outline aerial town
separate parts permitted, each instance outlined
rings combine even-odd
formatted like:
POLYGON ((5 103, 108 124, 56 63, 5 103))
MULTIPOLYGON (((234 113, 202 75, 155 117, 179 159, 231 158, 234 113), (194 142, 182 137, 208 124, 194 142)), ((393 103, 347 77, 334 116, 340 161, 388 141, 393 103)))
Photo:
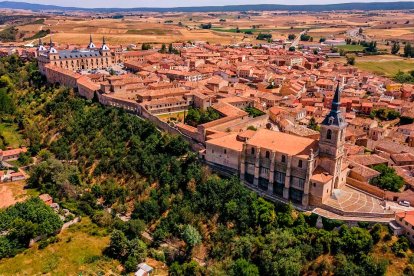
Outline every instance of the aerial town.
POLYGON ((386 218, 394 215, 395 206, 386 202, 414 202, 414 169, 414 123, 396 127, 389 121, 382 123, 369 116, 373 110, 392 110, 408 117, 414 117, 413 85, 402 85, 385 78, 362 72, 354 67, 327 60, 323 53, 315 55, 312 51, 292 52, 279 46, 265 45, 258 49, 246 46, 228 47, 221 45, 212 45, 201 42, 194 44, 172 44, 173 48, 180 51, 180 55, 161 53, 157 50, 137 51, 124 51, 120 48, 112 48, 105 43, 105 38, 98 44, 91 38, 89 44, 83 49, 59 49, 51 40, 48 48, 40 41, 36 52, 40 70, 50 83, 59 83, 68 87, 76 88, 80 95, 90 100, 97 98, 101 104, 122 108, 152 121, 167 132, 178 133, 194 144, 203 160, 213 168, 228 175, 238 175, 247 185, 270 198, 291 201, 304 208, 314 206, 343 216, 380 217, 386 218), (398 175, 404 178, 404 188, 396 192, 384 191, 370 184, 371 180, 381 174, 371 167, 382 164, 395 168, 398 175), (206 111, 212 109, 220 115, 217 119, 198 125, 188 125, 184 119, 190 108, 206 111), (312 120, 320 131, 308 128, 312 120), (110 74, 108 68, 118 73, 110 74))
POLYGON ((7 6, 4 15, 16 25, 0 31, 0 220, 0 275, 64 273, 163 275, 414 275, 414 72, 412 34, 391 34, 391 30, 406 31, 413 24, 414 14, 406 11, 287 12, 231 11, 228 16, 224 13, 149 12, 145 13, 75 10, 60 14, 54 5, 48 14, 26 3, 32 12, 22 10, 22 19, 16 19, 7 6), (26 266, 37 255, 45 262, 41 268, 26 266), (1 42, 5 30, 15 31, 13 40, 1 42), (276 19, 284 19, 282 28, 272 27, 276 19), (102 22, 113 23, 113 30, 107 26, 97 29, 102 22), (147 29, 122 31, 126 28, 134 28, 143 25, 147 29), (375 23, 363 22, 365 16, 375 19, 375 23), (405 16, 392 22, 395 15, 405 16), (354 24, 346 27, 343 19, 354 24), (67 262, 61 268, 57 262, 67 262))

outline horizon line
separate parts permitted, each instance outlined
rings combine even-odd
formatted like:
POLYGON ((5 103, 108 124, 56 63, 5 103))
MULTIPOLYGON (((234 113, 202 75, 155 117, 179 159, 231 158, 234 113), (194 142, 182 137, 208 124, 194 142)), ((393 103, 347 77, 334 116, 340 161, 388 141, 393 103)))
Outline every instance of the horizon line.
POLYGON ((400 3, 404 4, 409 3, 414 3, 414 0, 406 1, 394 1, 390 0, 386 1, 347 1, 335 3, 321 4, 323 3, 301 4, 290 4, 268 3, 246 4, 235 4, 213 5, 203 5, 199 6, 195 5, 183 6, 172 6, 166 7, 158 6, 147 6, 125 7, 90 7, 72 6, 68 6, 56 4, 36 3, 30 1, 10 1, 6 0, 4 1, 0 1, 0 3, 22 4, 26 4, 42 6, 47 6, 63 8, 69 8, 83 10, 118 10, 141 9, 173 9, 198 8, 231 7, 238 7, 261 6, 269 6, 294 7, 317 6, 330 6, 352 4, 396 4, 400 3))

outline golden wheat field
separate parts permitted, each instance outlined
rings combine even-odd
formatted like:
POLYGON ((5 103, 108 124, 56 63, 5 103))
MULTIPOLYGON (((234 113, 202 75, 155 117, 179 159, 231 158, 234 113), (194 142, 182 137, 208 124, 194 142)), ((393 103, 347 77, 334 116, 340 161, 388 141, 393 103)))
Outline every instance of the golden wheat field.
MULTIPOLYGON (((373 12, 366 12, 362 12, 301 13, 285 12, 251 12, 245 13, 233 12, 203 13, 199 12, 189 13, 156 13, 128 14, 119 19, 115 19, 110 15, 101 16, 97 14, 78 13, 65 16, 60 15, 44 16, 42 23, 30 24, 24 24, 17 26, 20 33, 19 37, 20 41, 27 40, 31 38, 41 31, 50 31, 54 41, 60 44, 75 44, 84 45, 88 43, 90 33, 98 42, 104 35, 109 43, 115 45, 121 44, 164 43, 191 41, 207 41, 211 43, 218 43, 227 44, 241 42, 257 42, 256 38, 259 33, 271 33, 274 38, 286 39, 289 34, 298 34, 306 28, 315 41, 323 37, 328 39, 337 38, 345 38, 349 30, 363 27, 365 35, 382 43, 386 40, 400 39, 398 40, 414 41, 414 14, 402 11, 388 12, 383 11, 373 12), (211 24, 211 29, 201 29, 202 24, 211 24)), ((0 29, 6 29, 9 25, 2 25, 0 29)))

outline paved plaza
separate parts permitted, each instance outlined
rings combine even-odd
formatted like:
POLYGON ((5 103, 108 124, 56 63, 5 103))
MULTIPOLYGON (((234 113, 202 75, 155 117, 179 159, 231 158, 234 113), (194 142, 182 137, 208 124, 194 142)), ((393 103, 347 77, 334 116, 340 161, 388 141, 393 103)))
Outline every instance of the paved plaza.
POLYGON ((370 195, 347 185, 346 184, 343 188, 334 190, 334 191, 330 198, 326 201, 325 205, 328 206, 331 211, 320 209, 322 208, 316 208, 313 212, 328 217, 336 219, 342 219, 346 218, 350 220, 361 220, 361 218, 365 218, 365 220, 388 221, 392 220, 395 212, 414 210, 414 207, 404 207, 395 202, 386 201, 370 195), (337 212, 333 212, 332 207, 337 212))
POLYGON ((333 195, 327 200, 325 204, 336 209, 340 210, 344 212, 367 213, 389 213, 393 211, 389 210, 386 210, 383 201, 377 198, 355 189, 349 186, 345 185, 343 188, 334 190, 333 195))

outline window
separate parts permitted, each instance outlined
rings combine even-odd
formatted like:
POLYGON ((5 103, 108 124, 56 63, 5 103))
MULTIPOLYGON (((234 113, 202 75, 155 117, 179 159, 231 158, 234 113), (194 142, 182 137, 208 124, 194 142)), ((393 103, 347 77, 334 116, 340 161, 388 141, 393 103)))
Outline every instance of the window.
POLYGON ((251 148, 251 154, 255 154, 255 149, 253 148, 251 148))
POLYGON ((227 154, 227 150, 225 148, 224 150, 224 154, 227 154))
POLYGON ((329 140, 333 139, 332 138, 332 130, 328 129, 326 138, 329 140))
POLYGON ((283 184, 285 183, 285 179, 286 175, 285 173, 279 172, 276 171, 275 173, 275 177, 276 183, 283 184))
POLYGON ((301 160, 299 160, 298 165, 299 168, 302 168, 303 164, 303 161, 301 160))
POLYGON ((263 174, 268 175, 269 173, 269 169, 267 168, 261 167, 260 170, 261 174, 263 174))
POLYGON ((298 177, 298 181, 299 185, 303 187, 305 182, 305 179, 299 178, 298 177))
POLYGON ((266 151, 266 158, 269 159, 270 157, 270 152, 268 151, 266 151))
POLYGON ((284 155, 282 155, 281 161, 282 163, 286 163, 286 156, 284 155))

